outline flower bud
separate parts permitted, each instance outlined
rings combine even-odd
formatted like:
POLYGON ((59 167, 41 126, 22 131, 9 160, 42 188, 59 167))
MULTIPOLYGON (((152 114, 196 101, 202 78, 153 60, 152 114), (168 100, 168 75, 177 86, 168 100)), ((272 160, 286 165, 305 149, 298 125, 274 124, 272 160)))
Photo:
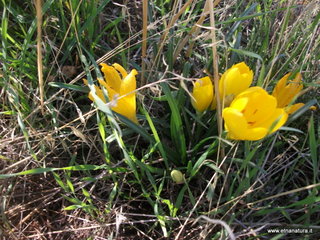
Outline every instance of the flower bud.
POLYGON ((177 184, 181 184, 184 183, 184 176, 181 171, 177 170, 172 170, 171 173, 171 177, 173 181, 177 184))
POLYGON ((192 95, 192 99, 191 101, 192 105, 198 112, 202 112, 206 110, 211 104, 214 98, 214 94, 213 85, 211 80, 208 76, 197 80, 194 85, 192 95))

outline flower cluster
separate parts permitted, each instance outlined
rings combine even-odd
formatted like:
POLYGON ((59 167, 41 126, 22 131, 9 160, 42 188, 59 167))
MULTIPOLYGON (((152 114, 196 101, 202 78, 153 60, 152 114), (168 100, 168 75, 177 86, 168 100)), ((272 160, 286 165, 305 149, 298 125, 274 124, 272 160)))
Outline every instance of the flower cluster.
MULTIPOLYGON (((299 72, 293 80, 289 80, 291 73, 289 73, 280 80, 275 87, 272 94, 269 93, 260 87, 250 87, 253 79, 253 71, 243 62, 234 65, 223 74, 219 81, 219 92, 220 98, 224 107, 222 114, 224 121, 225 129, 228 133, 228 138, 238 140, 257 140, 261 139, 277 130, 286 123, 288 116, 303 106, 302 103, 291 105, 303 87, 301 82, 302 77, 299 72)), ((216 99, 214 95, 214 87, 209 77, 199 79, 195 82, 192 94, 192 104, 197 112, 202 112, 210 107, 210 109, 214 109, 216 104, 216 99)))
MULTIPOLYGON (((259 140, 276 131, 286 123, 288 116, 303 106, 302 102, 291 105, 302 89, 302 77, 300 73, 296 74, 292 81, 292 73, 286 74, 276 85, 271 95, 265 90, 260 87, 250 87, 253 80, 253 71, 243 62, 234 65, 224 73, 222 75, 218 83, 220 99, 224 108, 222 112, 225 128, 228 134, 228 138, 239 140, 259 140)), ((136 116, 136 75, 139 73, 134 69, 129 73, 120 65, 116 63, 111 66, 101 63, 101 69, 104 74, 104 80, 98 79, 100 86, 94 85, 96 95, 104 102, 107 102, 101 87, 104 87, 107 91, 112 110, 126 117, 132 121, 138 123, 136 116)), ((193 106, 197 112, 203 112, 208 109, 215 110, 217 103, 213 84, 211 79, 207 76, 197 80, 194 84, 191 101, 193 106)), ((91 91, 88 98, 94 101, 91 91)), ((88 81, 84 79, 84 83, 88 86, 88 81)))
MULTIPOLYGON (((224 106, 228 106, 232 101, 236 95, 247 89, 251 85, 253 78, 253 72, 243 61, 233 66, 224 73, 221 77, 219 81, 219 89, 220 99, 223 100, 224 106)), ((199 79, 195 82, 192 94, 192 103, 194 107, 198 112, 202 112, 208 108, 208 106, 212 106, 209 108, 213 111, 216 107, 216 98, 214 94, 214 87, 210 78, 208 76, 203 78, 199 79)))

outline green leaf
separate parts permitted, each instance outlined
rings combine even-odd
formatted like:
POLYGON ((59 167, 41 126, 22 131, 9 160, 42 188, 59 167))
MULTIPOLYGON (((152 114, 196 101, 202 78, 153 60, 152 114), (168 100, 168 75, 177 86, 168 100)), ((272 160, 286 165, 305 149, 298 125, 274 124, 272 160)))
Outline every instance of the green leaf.
POLYGON ((282 127, 278 130, 287 131, 295 132, 299 133, 304 134, 304 132, 298 129, 290 127, 282 127))
POLYGON ((67 179, 66 182, 68 186, 72 193, 76 192, 75 191, 74 187, 70 179, 67 179))
POLYGON ((244 55, 258 59, 263 63, 263 60, 261 56, 255 53, 241 49, 230 48, 231 51, 238 53, 242 55, 244 55))
POLYGON ((142 109, 142 110, 144 114, 145 115, 151 130, 154 136, 154 138, 156 142, 158 148, 160 152, 162 157, 163 157, 164 161, 165 164, 167 169, 169 168, 168 157, 167 159, 167 154, 163 145, 158 134, 157 130, 154 125, 152 120, 148 112, 143 108, 142 109))
POLYGON ((53 175, 56 181, 61 188, 64 189, 65 192, 68 192, 68 188, 63 182, 59 175, 57 173, 53 172, 53 175))
POLYGON ((59 82, 50 82, 48 85, 52 87, 68 89, 71 90, 85 93, 89 93, 90 91, 90 89, 86 86, 81 86, 70 84, 63 83, 59 82))
POLYGON ((298 206, 302 207, 306 207, 304 206, 314 204, 320 202, 320 196, 317 197, 313 195, 309 196, 299 201, 293 203, 285 207, 287 208, 300 207, 298 206))
POLYGON ((168 103, 171 110, 171 120, 170 125, 171 135, 173 142, 174 142, 177 149, 175 149, 179 152, 181 159, 178 159, 183 163, 187 162, 186 161, 186 143, 183 128, 183 126, 177 102, 173 97, 167 83, 166 83, 161 84, 161 85, 164 92, 167 97, 168 103))
POLYGON ((217 146, 217 142, 215 142, 217 141, 213 142, 210 146, 199 158, 193 166, 191 172, 189 173, 191 177, 195 176, 200 169, 201 167, 205 162, 207 158, 207 157, 211 150, 217 146))
POLYGON ((319 170, 318 155, 317 150, 318 146, 316 138, 313 115, 312 115, 309 122, 309 143, 311 155, 313 170, 313 178, 314 184, 317 183, 319 174, 318 175, 319 170))
POLYGON ((84 188, 82 188, 82 192, 85 197, 89 199, 91 198, 90 193, 84 188))
POLYGON ((65 211, 68 211, 78 209, 83 207, 80 205, 71 205, 69 206, 64 208, 65 211))
POLYGON ((100 165, 102 166, 94 165, 75 165, 77 166, 73 166, 61 168, 37 168, 24 171, 16 173, 10 174, 0 174, 0 179, 3 179, 16 176, 27 175, 31 175, 44 173, 62 170, 73 171, 83 171, 96 170, 105 169, 106 167, 106 165, 100 165))
POLYGON ((120 120, 124 123, 131 129, 135 131, 135 132, 139 134, 151 143, 154 143, 154 139, 153 138, 144 128, 137 124, 133 122, 124 116, 115 112, 114 111, 115 116, 116 114, 120 120))

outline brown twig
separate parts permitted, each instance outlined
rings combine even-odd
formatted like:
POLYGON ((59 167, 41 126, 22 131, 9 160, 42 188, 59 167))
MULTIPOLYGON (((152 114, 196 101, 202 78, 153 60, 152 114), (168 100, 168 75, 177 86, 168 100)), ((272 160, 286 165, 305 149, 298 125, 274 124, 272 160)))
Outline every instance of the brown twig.
POLYGON ((36 0, 36 6, 37 26, 37 61, 38 73, 39 89, 40 93, 40 97, 41 111, 43 115, 44 113, 44 91, 43 72, 42 53, 42 28, 42 0, 36 0))
POLYGON ((143 23, 142 40, 142 57, 141 55, 142 60, 142 64, 141 81, 141 85, 139 86, 143 86, 146 84, 145 73, 145 61, 147 49, 147 31, 148 19, 147 21, 148 15, 148 0, 143 0, 143 23))

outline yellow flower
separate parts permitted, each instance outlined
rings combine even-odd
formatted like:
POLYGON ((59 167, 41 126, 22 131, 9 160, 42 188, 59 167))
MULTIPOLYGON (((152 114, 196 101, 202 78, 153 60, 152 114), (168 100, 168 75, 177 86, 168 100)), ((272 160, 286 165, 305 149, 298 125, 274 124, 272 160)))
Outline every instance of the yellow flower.
MULTIPOLYGON (((105 87, 108 93, 109 100, 115 102, 115 106, 110 107, 112 110, 126 117, 132 121, 136 123, 138 122, 136 116, 136 95, 134 91, 136 90, 136 80, 135 76, 139 73, 134 69, 128 74, 124 68, 120 65, 116 63, 111 66, 104 63, 101 64, 102 68, 102 72, 104 73, 105 81, 101 79, 98 79, 100 86, 105 87)), ((99 98, 105 102, 106 102, 101 89, 97 86, 95 86, 96 93, 99 98)), ((94 100, 91 93, 89 93, 89 99, 94 100)), ((87 80, 83 81, 87 86, 88 84, 87 80)))
POLYGON ((212 102, 214 97, 213 86, 211 79, 208 76, 197 80, 194 85, 192 94, 192 98, 191 102, 193 106, 198 112, 202 112, 206 110, 210 105, 212 102))
POLYGON ((225 127, 228 132, 228 137, 232 139, 241 140, 258 140, 263 138, 269 134, 274 132, 284 125, 288 117, 288 115, 283 108, 277 108, 277 102, 276 98, 270 95, 263 89, 259 87, 251 87, 238 95, 232 102, 230 106, 224 109, 222 114, 225 122, 225 127))
POLYGON ((290 105, 295 98, 299 93, 302 90, 303 86, 301 83, 302 81, 302 77, 301 73, 297 73, 294 79, 288 81, 289 76, 290 77, 291 73, 289 73, 282 77, 276 85, 274 89, 272 94, 277 100, 278 104, 277 106, 281 108, 285 108, 286 112, 289 114, 291 114, 296 111, 304 105, 305 104, 301 103, 294 104, 290 106, 290 105))
POLYGON ((233 99, 240 93, 249 88, 252 82, 253 78, 253 72, 244 62, 240 62, 242 63, 235 64, 224 73, 219 81, 219 90, 221 101, 224 97, 224 104, 225 106, 229 106, 233 99))

